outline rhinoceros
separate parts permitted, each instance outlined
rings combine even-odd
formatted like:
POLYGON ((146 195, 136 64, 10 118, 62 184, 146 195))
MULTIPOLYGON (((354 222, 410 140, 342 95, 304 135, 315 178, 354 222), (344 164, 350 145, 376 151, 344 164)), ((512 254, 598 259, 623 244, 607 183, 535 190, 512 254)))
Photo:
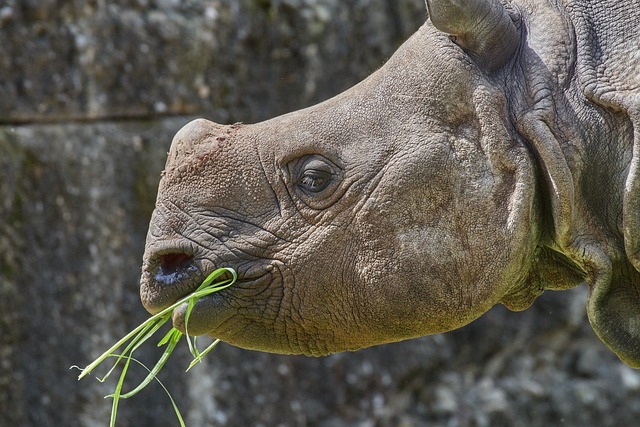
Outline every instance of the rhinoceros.
MULTIPOLYGON (((222 125, 200 118, 179 129, 172 142, 149 227, 141 278, 141 298, 145 309, 154 314, 194 290, 215 267, 231 267, 238 272, 238 283, 198 301, 190 317, 188 331, 193 335, 209 334, 238 347, 287 354, 323 355, 453 330, 473 321, 499 302, 512 310, 526 310, 544 290, 563 290, 586 283, 590 290, 586 310, 594 331, 628 365, 640 368, 640 0, 427 0, 427 21, 380 69, 352 88, 320 104, 255 124, 222 125)), ((184 330, 185 307, 174 310, 173 325, 184 330)))

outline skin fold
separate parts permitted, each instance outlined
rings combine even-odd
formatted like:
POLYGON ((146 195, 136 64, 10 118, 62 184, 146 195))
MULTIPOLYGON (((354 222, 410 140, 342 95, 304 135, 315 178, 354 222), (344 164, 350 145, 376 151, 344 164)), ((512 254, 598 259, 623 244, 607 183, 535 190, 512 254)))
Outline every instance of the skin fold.
MULTIPOLYGON (((320 355, 448 331, 468 324, 499 302, 514 310, 525 310, 543 291, 567 289, 586 282, 590 290, 587 312, 595 332, 627 364, 640 367, 640 192, 639 168, 640 102, 640 2, 635 1, 427 0, 428 20, 382 68, 351 89, 318 105, 255 124, 220 125, 200 118, 180 129, 171 144, 148 234, 141 277, 141 296, 144 307, 153 314, 194 290, 215 267, 232 267, 239 273, 238 284, 198 301, 189 319, 189 334, 209 334, 237 346, 271 352, 320 355)), ((173 312, 174 326, 184 328, 184 307, 173 312)))

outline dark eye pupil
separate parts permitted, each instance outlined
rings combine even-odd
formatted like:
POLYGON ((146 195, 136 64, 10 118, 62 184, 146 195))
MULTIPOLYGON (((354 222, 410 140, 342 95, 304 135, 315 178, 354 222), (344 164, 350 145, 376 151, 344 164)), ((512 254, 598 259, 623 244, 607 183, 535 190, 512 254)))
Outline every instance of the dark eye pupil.
POLYGON ((303 188, 308 191, 315 192, 319 192, 323 190, 328 185, 330 176, 327 172, 319 171, 306 171, 300 180, 299 185, 303 188))

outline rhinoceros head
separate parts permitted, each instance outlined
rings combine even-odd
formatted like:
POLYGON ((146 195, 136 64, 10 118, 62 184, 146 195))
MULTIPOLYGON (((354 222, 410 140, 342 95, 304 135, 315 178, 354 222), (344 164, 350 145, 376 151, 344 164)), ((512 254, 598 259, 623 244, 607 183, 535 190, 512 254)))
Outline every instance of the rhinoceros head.
MULTIPOLYGON (((211 335, 238 346, 272 352, 320 355, 451 330, 472 321, 500 301, 513 309, 526 309, 545 288, 561 289, 578 285, 588 273, 555 246, 545 244, 561 220, 545 212, 562 208, 546 188, 550 170, 527 136, 536 133, 535 122, 513 118, 523 106, 519 96, 505 88, 518 65, 522 30, 517 11, 495 0, 463 2, 427 1, 430 19, 381 69, 353 88, 321 104, 256 124, 219 125, 201 118, 186 125, 174 138, 160 184, 157 201, 149 229, 143 267, 141 294, 144 306, 153 314, 194 290, 215 267, 232 267, 239 273, 238 284, 199 300, 189 320, 189 333, 211 335)), ((184 309, 177 309, 172 319, 177 327, 184 328, 184 309)))

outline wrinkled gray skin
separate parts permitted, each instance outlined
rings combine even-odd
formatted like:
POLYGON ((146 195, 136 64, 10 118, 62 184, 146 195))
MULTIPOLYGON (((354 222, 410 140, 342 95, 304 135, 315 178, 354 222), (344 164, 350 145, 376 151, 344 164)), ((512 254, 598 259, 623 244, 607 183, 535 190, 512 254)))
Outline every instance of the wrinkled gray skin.
MULTIPOLYGON (((272 352, 320 355, 452 330, 467 324, 499 302, 514 310, 526 309, 545 289, 566 289, 587 282, 591 290, 587 309, 592 326, 604 342, 628 365, 640 367, 640 26, 640 1, 592 0, 429 0, 429 19, 381 69, 353 88, 321 104, 258 124, 222 126, 206 120, 194 120, 177 133, 170 149, 148 235, 140 290, 144 306, 153 314, 193 290, 216 267, 232 267, 239 272, 238 284, 198 301, 189 323, 190 334, 209 334, 241 347, 272 352)), ((174 311, 173 324, 183 329, 185 307, 174 311)))

